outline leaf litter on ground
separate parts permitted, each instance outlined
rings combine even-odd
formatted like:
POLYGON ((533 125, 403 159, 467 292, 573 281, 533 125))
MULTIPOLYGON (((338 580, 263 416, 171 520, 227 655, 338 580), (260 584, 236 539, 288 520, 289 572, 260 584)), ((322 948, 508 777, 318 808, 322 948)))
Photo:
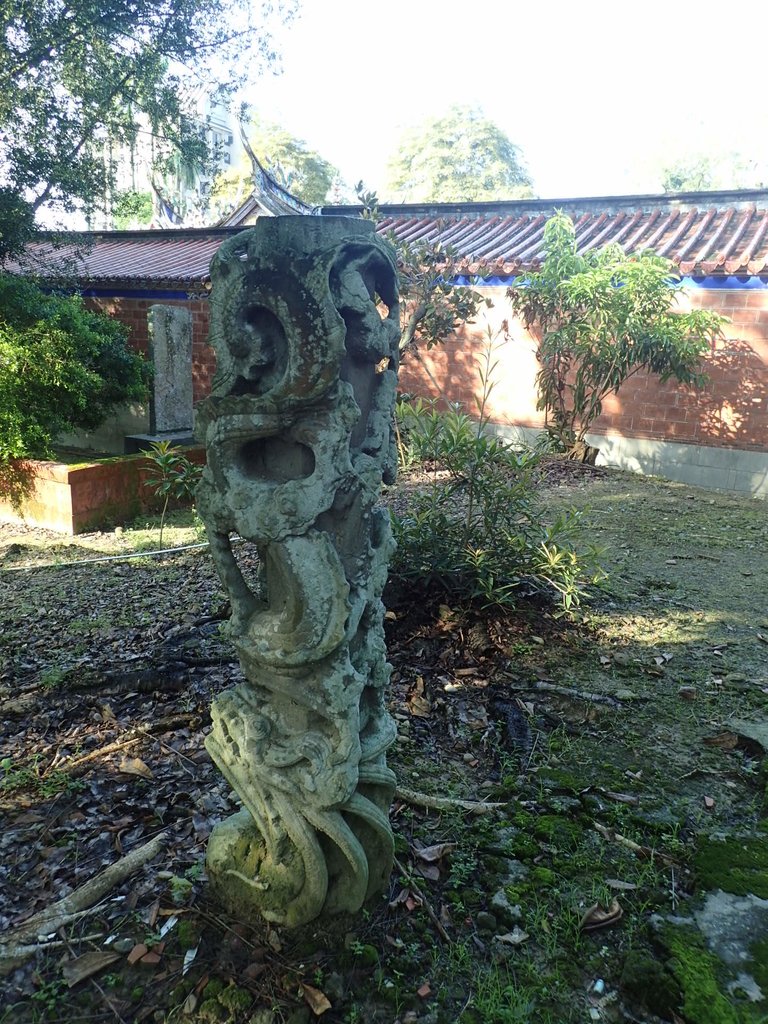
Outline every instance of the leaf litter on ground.
MULTIPOLYGON (((587 987, 598 974, 616 994, 629 935, 640 935, 648 915, 694 897, 697 883, 688 866, 698 835, 752 828, 761 746, 753 738, 764 725, 765 623, 755 621, 754 609, 768 607, 768 537, 762 505, 609 472, 566 468, 550 475, 547 495, 553 510, 575 501, 592 507, 590 527, 611 552, 609 587, 568 623, 537 604, 501 614, 402 602, 386 619, 393 674, 391 705, 401 733, 389 759, 401 781, 449 803, 438 810, 400 802, 393 824, 412 866, 438 869, 412 885, 396 871, 387 897, 366 916, 347 923, 348 945, 318 930, 308 986, 333 1004, 327 1015, 360 1013, 372 1021, 390 1021, 389 981, 409 1014, 422 1012, 424 977, 431 977, 429 1000, 449 1019, 473 1024, 472 1012, 494 971, 477 920, 495 921, 500 944, 516 957, 516 975, 544 1020, 582 1021, 587 987), (498 801, 506 810, 473 819, 459 801, 498 801), (375 949, 379 987, 360 983, 372 970, 361 949, 375 949), (553 981, 553 963, 562 956, 575 965, 571 977, 553 981), (727 579, 711 574, 711 551, 730 564, 727 579), (602 886, 606 895, 586 903, 587 886, 602 886), (572 932, 587 917, 585 928, 577 956, 572 932), (622 897, 617 918, 610 890, 622 897)), ((11 974, 0 1003, 21 1020, 49 983, 77 978, 59 1002, 71 1020, 78 1013, 142 1021, 161 1008, 197 1011, 214 979, 244 988, 243 1022, 261 1007, 311 1005, 300 982, 307 949, 287 932, 244 928, 207 902, 203 856, 211 827, 238 807, 203 746, 213 695, 243 678, 230 647, 219 632, 224 597, 204 551, 160 559, 5 574, 0 648, 0 695, 7 713, 0 722, 0 809, 6 826, 0 836, 0 926, 6 929, 47 907, 162 830, 169 835, 165 853, 66 932, 67 962, 58 945, 11 974), (185 924, 158 935, 171 913, 185 924), (93 985, 107 972, 113 988, 93 985)), ((0 556, 20 541, 14 528, 0 527, 0 556)), ((43 546, 22 554, 31 563, 49 558, 43 546)))

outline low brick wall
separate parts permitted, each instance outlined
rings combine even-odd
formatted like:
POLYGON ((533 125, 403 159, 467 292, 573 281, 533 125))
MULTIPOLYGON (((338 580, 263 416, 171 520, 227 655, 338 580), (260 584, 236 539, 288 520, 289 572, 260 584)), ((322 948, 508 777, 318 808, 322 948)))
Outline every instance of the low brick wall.
MULTIPOLYGON (((137 455, 77 464, 30 460, 23 464, 25 474, 29 473, 29 492, 22 500, 20 508, 16 509, 9 498, 0 495, 0 521, 20 522, 72 535, 128 522, 142 512, 158 504, 157 498, 145 482, 153 473, 153 465, 145 456, 137 455)), ((186 454, 191 460, 201 464, 205 461, 203 449, 191 449, 186 454)))

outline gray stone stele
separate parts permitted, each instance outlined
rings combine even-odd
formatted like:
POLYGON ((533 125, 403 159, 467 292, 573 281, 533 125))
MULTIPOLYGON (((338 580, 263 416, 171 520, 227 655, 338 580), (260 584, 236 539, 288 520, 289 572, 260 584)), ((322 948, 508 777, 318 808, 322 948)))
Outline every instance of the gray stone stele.
POLYGON ((149 307, 148 316, 148 328, 151 358, 154 366, 153 389, 150 411, 150 432, 157 434, 191 431, 193 422, 192 337, 192 312, 184 307, 156 304, 149 307))

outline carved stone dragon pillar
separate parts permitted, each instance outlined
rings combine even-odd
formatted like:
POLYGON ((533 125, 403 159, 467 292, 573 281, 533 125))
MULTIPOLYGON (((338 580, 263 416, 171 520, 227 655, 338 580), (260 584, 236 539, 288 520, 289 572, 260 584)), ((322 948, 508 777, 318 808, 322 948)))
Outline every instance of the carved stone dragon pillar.
POLYGON ((384 756, 396 733, 384 701, 389 674, 384 643, 382 595, 392 543, 387 512, 377 506, 381 481, 392 482, 397 467, 392 428, 399 339, 396 273, 393 253, 365 220, 293 216, 260 219, 256 228, 225 241, 212 261, 211 338, 218 359, 211 396, 197 407, 196 432, 207 448, 207 463, 197 496, 216 566, 233 608, 229 628, 247 680, 215 698, 207 748, 243 803, 243 809, 215 827, 209 842, 206 862, 212 886, 233 914, 296 926, 326 914, 357 911, 368 897, 384 888, 392 866, 393 842, 387 814, 396 782, 384 756), (232 533, 257 545, 261 578, 250 584, 238 563, 232 533))

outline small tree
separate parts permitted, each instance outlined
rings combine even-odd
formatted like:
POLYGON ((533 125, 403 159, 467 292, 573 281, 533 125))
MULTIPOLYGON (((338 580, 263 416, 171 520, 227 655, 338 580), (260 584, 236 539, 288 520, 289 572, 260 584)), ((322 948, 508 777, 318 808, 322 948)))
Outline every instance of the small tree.
POLYGON ((537 339, 537 408, 546 411, 548 429, 570 457, 593 463, 599 451, 586 443, 585 436, 600 414, 605 397, 617 393, 629 378, 642 371, 658 374, 662 382, 672 378, 684 384, 699 386, 707 379, 701 372, 701 358, 721 334, 723 318, 709 311, 677 312, 673 307, 681 286, 674 264, 648 250, 629 256, 617 244, 579 255, 573 221, 560 211, 546 223, 544 237, 545 261, 541 270, 532 273, 506 291, 513 308, 537 339))
POLYGON ((0 273, 0 468, 11 460, 48 456, 56 436, 70 429, 94 429, 119 403, 146 398, 148 367, 142 358, 127 347, 125 326, 105 316, 87 310, 79 297, 46 294, 29 281, 0 273))
POLYGON ((181 448, 174 446, 169 441, 160 441, 151 443, 147 456, 151 463, 154 473, 145 482, 154 491, 155 495, 164 499, 161 514, 158 548, 162 549, 164 529, 169 502, 173 499, 181 501, 192 501, 202 472, 202 467, 190 461, 181 448))
MULTIPOLYGON (((459 273, 457 253, 452 247, 429 241, 403 242, 391 233, 386 237, 396 250, 398 267, 398 285, 401 304, 401 326, 400 351, 402 355, 419 342, 430 348, 444 341, 464 324, 472 323, 482 308, 491 306, 492 302, 471 287, 455 284, 454 279, 459 273)), ((367 191, 362 181, 356 185, 357 196, 362 205, 362 217, 376 222, 381 218, 377 193, 367 191)))

